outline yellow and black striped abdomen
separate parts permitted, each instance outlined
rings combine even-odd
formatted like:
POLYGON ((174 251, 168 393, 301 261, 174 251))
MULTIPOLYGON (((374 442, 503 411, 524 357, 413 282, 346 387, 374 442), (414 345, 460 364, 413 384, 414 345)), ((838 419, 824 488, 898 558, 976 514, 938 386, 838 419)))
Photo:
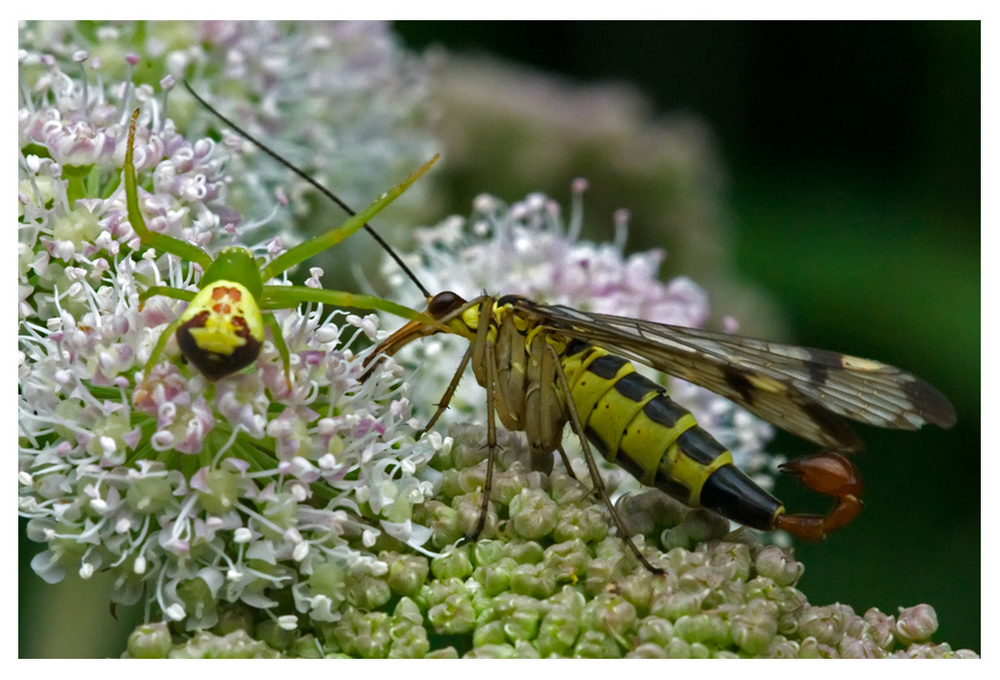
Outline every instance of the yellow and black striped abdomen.
POLYGON ((588 438, 608 461, 617 464, 647 486, 653 486, 692 507, 706 507, 740 523, 759 528, 771 528, 775 517, 784 511, 780 503, 732 464, 732 454, 697 424, 692 414, 665 395, 662 387, 636 372, 630 362, 583 341, 571 340, 561 352, 561 362, 570 386, 571 395, 588 438))

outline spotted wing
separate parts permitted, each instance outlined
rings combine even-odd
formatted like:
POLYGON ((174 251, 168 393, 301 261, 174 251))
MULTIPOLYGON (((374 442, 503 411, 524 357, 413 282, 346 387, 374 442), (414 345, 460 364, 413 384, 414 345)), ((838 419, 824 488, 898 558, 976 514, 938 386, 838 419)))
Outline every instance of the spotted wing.
POLYGON ((524 301, 523 310, 537 316, 544 326, 706 388, 729 399, 776 426, 822 446, 846 452, 862 450, 864 444, 841 417, 885 428, 916 430, 929 422, 947 428, 956 422, 955 410, 945 397, 930 384, 905 371, 883 363, 828 351, 780 344, 728 334, 607 315, 584 312, 567 307, 541 305, 524 301))

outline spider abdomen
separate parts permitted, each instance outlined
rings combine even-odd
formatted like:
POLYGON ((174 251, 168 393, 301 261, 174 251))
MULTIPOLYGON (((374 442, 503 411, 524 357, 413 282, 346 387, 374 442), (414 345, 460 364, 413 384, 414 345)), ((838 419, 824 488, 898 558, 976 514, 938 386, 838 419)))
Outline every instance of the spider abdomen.
POLYGON ((216 380, 236 372, 254 362, 260 353, 264 337, 264 324, 261 312, 254 298, 245 286, 234 281, 217 280, 199 291, 182 316, 176 333, 177 342, 184 356, 210 380, 216 380))

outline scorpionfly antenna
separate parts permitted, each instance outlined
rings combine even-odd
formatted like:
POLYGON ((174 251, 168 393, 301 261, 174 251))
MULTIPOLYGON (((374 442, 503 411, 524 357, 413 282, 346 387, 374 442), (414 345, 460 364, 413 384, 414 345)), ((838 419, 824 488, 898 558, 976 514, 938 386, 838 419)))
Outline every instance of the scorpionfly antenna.
MULTIPOLYGON (((185 79, 184 85, 188 92, 205 108, 219 119, 276 161, 303 179, 335 203, 351 216, 355 217, 357 213, 331 191, 317 181, 302 170, 285 159, 220 112, 194 91, 185 79)), ((367 222, 362 226, 392 258, 408 277, 419 289, 426 299, 430 299, 432 296, 387 242, 367 222)))

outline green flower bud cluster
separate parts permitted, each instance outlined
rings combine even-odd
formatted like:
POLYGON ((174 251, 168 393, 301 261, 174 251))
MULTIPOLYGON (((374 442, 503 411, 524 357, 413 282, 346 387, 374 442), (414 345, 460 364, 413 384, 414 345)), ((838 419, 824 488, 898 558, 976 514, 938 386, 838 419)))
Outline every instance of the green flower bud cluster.
MULTIPOLYGON (((434 465, 442 470, 439 493, 419 511, 433 532, 431 543, 443 552, 432 558, 399 549, 382 551, 378 558, 388 566, 382 575, 344 575, 339 618, 334 621, 285 627, 271 619, 255 625, 252 636, 229 628, 239 617, 221 614, 218 626, 174 647, 160 626, 138 628, 129 644, 129 656, 281 656, 388 658, 519 658, 936 657, 971 657, 974 653, 930 641, 938 625, 933 609, 927 604, 901 610, 896 618, 873 608, 859 616, 847 605, 814 606, 796 586, 805 568, 781 547, 759 543, 748 531, 722 537, 715 522, 706 512, 683 509, 661 499, 647 499, 643 504, 651 518, 673 526, 659 528, 662 551, 646 546, 644 554, 665 573, 653 574, 641 567, 619 538, 610 534, 607 513, 586 486, 557 469, 550 475, 527 471, 525 446, 503 434, 486 528, 478 542, 449 545, 476 523, 484 471, 481 427, 453 427, 454 447, 443 447, 434 465), (683 534, 686 544, 671 546, 683 534)), ((642 550, 644 536, 635 539, 642 550)))

